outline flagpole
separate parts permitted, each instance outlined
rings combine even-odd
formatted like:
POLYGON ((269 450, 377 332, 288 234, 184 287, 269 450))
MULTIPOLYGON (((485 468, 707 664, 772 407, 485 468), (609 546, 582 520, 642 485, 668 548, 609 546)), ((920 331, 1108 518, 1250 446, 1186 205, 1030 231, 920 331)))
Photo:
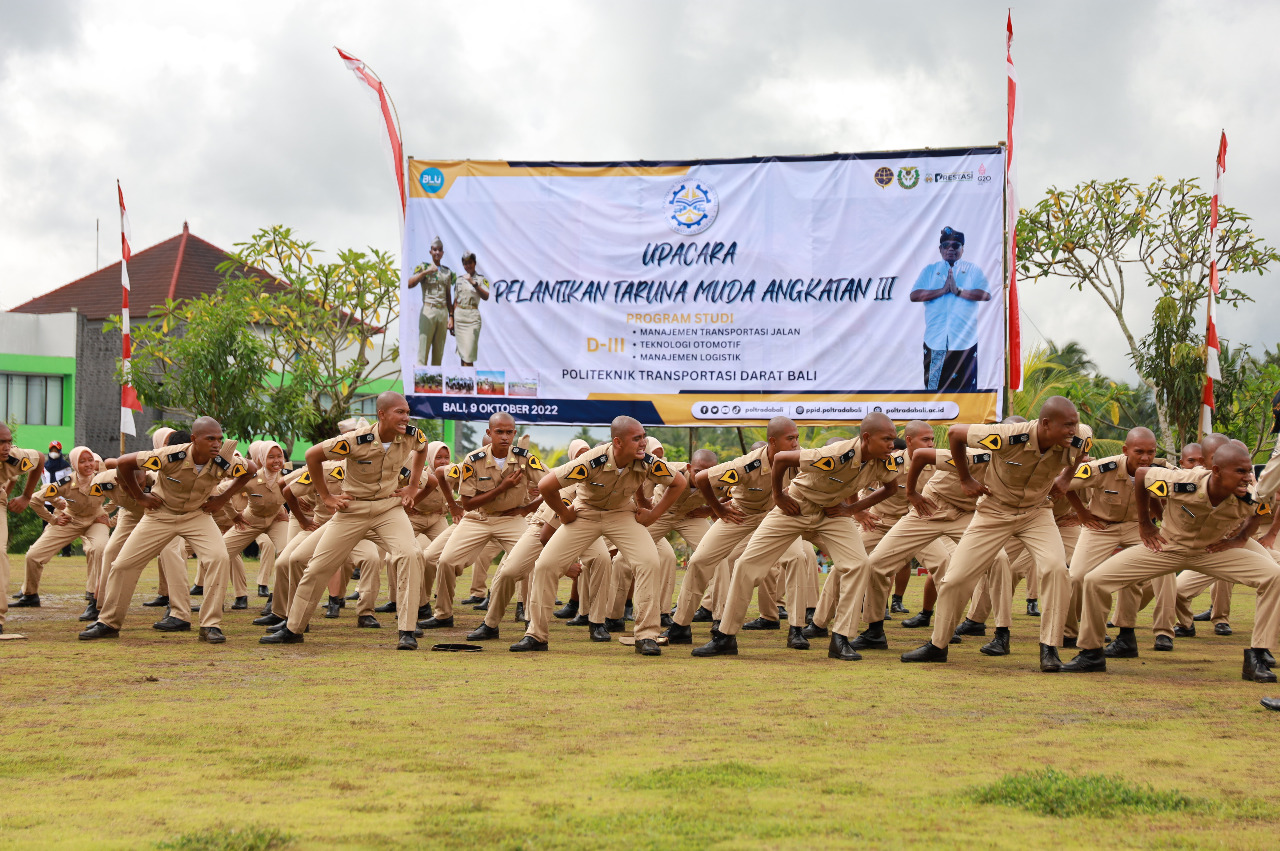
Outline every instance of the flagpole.
POLYGON ((1227 138, 1223 129, 1215 162, 1215 183, 1210 207, 1209 230, 1209 289, 1207 302, 1205 342, 1205 381, 1202 399, 1202 408, 1199 427, 1200 440, 1213 429, 1212 419, 1215 407, 1214 396, 1214 380, 1221 380, 1219 357, 1220 345, 1216 324, 1216 299, 1220 288, 1216 236, 1219 215, 1222 177, 1225 170, 1225 160, 1227 149, 1227 138))

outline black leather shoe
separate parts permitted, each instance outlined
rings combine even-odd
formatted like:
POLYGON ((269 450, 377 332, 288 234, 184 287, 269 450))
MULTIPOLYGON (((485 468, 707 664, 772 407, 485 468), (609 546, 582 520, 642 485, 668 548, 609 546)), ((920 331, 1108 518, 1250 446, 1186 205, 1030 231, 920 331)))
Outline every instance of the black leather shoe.
POLYGON ((474 605, 482 602, 485 598, 479 596, 471 595, 460 601, 458 605, 474 605))
POLYGON ((203 585, 193 585, 189 592, 189 596, 203 596, 203 585))
POLYGON ((226 638, 220 628, 216 627, 200 627, 198 634, 198 640, 212 644, 220 644, 226 642, 226 638))
POLYGON ((826 637, 829 635, 827 628, 818 626, 811 622, 802 628, 802 635, 808 639, 813 639, 826 637))
POLYGON ((1038 600, 1034 599, 1026 599, 1026 615, 1034 617, 1041 617, 1041 612, 1038 607, 1038 600))
POLYGON ((374 611, 377 613, 397 613, 397 602, 393 600, 385 604, 375 607, 374 611))
POLYGON ((1040 643, 1040 668, 1041 672, 1049 673, 1060 672, 1062 665, 1058 652, 1057 647, 1040 643))
POLYGON ((1175 626, 1174 631, 1174 637, 1179 638, 1188 638, 1196 636, 1196 629, 1193 623, 1193 625, 1189 627, 1184 627, 1180 625, 1175 626))
POLYGON ((1280 698, 1263 698, 1260 702, 1264 708, 1275 711, 1280 711, 1280 698))
POLYGON ((589 636, 591 641, 601 643, 608 642, 612 640, 610 632, 604 624, 590 624, 590 629, 589 636))
POLYGON ((606 618, 604 625, 606 629, 612 633, 620 633, 625 631, 625 621, 621 618, 606 618))
POLYGON ((802 635, 802 628, 797 626, 789 626, 788 633, 787 645, 789 649, 802 650, 806 650, 810 649, 810 642, 802 635))
POLYGON ((380 629, 382 624, 372 615, 360 615, 357 620, 357 628, 380 629))
POLYGON ((565 622, 567 626, 575 627, 582 626, 590 626, 591 624, 588 615, 580 611, 579 614, 565 622))
POLYGON ((1274 669, 1276 666, 1276 660, 1269 650, 1265 649, 1258 649, 1260 657, 1268 667, 1274 669))
POLYGON ((690 622, 697 623, 711 622, 713 618, 713 613, 704 607, 700 607, 695 611, 690 622))
POLYGON ((674 623, 664 631, 663 636, 667 638, 669 645, 684 644, 692 644, 692 635, 690 626, 682 626, 674 623))
POLYGON ((661 648, 654 639, 641 639, 636 641, 635 646, 635 653, 639 655, 648 656, 661 656, 661 648))
POLYGON ((777 608, 778 612, 779 620, 788 620, 789 618, 788 613, 786 609, 783 605, 778 605, 777 608))
POLYGON ((270 592, 267 586, 263 585, 259 585, 257 588, 257 596, 260 598, 265 598, 269 596, 270 592))
POLYGON ((145 607, 163 607, 169 605, 169 597, 166 595, 158 595, 153 599, 142 604, 145 607))
POLYGON ((482 622, 476 629, 466 635, 467 641, 485 641, 499 638, 501 631, 497 628, 491 627, 482 622))
POLYGON ((863 657, 857 651, 852 648, 846 637, 837 633, 831 633, 828 651, 828 658, 836 659, 842 661, 860 661, 863 657))
MULTIPOLYGON (((198 613, 201 609, 201 605, 191 605, 189 610, 193 613, 198 613)), ((166 616, 168 613, 168 608, 166 611, 166 616)))
POLYGON ((478 611, 487 612, 490 604, 490 597, 485 597, 481 602, 473 606, 473 610, 478 611))
POLYGON ((1222 622, 1224 623, 1218 623, 1214 625, 1214 631, 1215 635, 1224 636, 1228 636, 1232 634, 1232 629, 1228 623, 1222 622))
POLYGON ((966 618, 956 627, 954 634, 957 636, 964 636, 968 635, 975 636, 986 636, 986 624, 966 618))
POLYGON ((264 615, 270 614, 272 610, 272 603, 273 595, 269 593, 259 614, 264 615))
POLYGON ((1174 648, 1173 642, 1170 637, 1161 635, 1155 638, 1153 650, 1158 651, 1172 651, 1174 648))
POLYGON ((269 627, 274 627, 282 625, 286 623, 287 619, 279 616, 273 613, 269 613, 253 620, 251 624, 255 625, 269 627))
POLYGON ((1010 636, 1008 628, 1000 627, 996 627, 992 640, 980 648, 980 653, 987 656, 998 657, 1010 655, 1010 636))
POLYGON ((286 626, 282 626, 279 630, 260 637, 259 644, 292 644, 303 643, 305 637, 301 634, 291 632, 286 626))
POLYGON ((454 619, 452 616, 442 619, 433 616, 417 624, 418 627, 425 630, 433 629, 450 628, 454 628, 454 619))
POLYGON ((97 621, 100 614, 95 601, 90 601, 87 605, 85 610, 78 618, 79 621, 92 623, 97 621))
POLYGON ((923 663, 934 662, 943 663, 947 662, 948 648, 937 648, 929 641, 914 650, 901 654, 901 661, 905 663, 923 663))
POLYGON ((1193 616, 1193 621, 1200 622, 1207 622, 1211 620, 1212 612, 1211 608, 1193 616))
POLYGON ((79 640, 92 640, 106 638, 119 638, 119 630, 111 627, 99 621, 78 634, 79 640))
POLYGON ((953 634, 948 643, 951 645, 962 644, 962 639, 960 635, 953 634))
POLYGON ((248 596, 241 596, 235 598, 231 607, 231 610, 246 610, 248 607, 248 596))
POLYGON ((358 601, 360 596, 359 592, 360 591, 356 590, 345 596, 344 600, 349 601, 358 601))
POLYGON ((558 619, 565 620, 571 619, 577 615, 579 610, 579 601, 571 599, 561 608, 553 612, 553 616, 558 619))
POLYGON ((528 624, 529 620, 526 615, 524 603, 518 602, 517 601, 514 618, 515 622, 520 623, 528 624))
POLYGON ((359 581, 362 576, 362 569, 359 567, 355 567, 352 573, 352 577, 351 577, 353 581, 359 581))
POLYGON ((806 624, 812 623, 816 609, 815 607, 807 607, 805 611, 805 620, 806 624))
POLYGON ((418 645, 415 635, 415 631, 409 630, 400 630, 398 643, 396 650, 417 651, 418 645))
POLYGON ((660 615, 660 627, 666 628, 672 625, 674 621, 671 615, 665 612, 660 615))
POLYGON ((1277 683, 1277 676, 1266 663, 1265 651, 1247 647, 1244 651, 1244 662, 1242 670, 1242 679, 1259 683, 1277 683))
POLYGON ((895 619, 891 616, 890 607, 886 605, 884 612, 883 620, 891 621, 895 619))
POLYGON ((1073 649, 1077 648, 1078 637, 1064 637, 1062 647, 1065 649, 1073 649))
POLYGON ((634 606, 632 601, 628 600, 625 605, 623 620, 626 621, 634 621, 634 606))
POLYGON ((691 655, 698 657, 709 657, 723 655, 738 655, 738 649, 735 635, 726 635, 713 628, 711 632, 711 640, 705 644, 692 650, 691 655))
POLYGON ((891 599, 890 608, 890 612, 894 614, 910 614, 910 610, 906 609, 903 604, 901 595, 893 595, 891 599))
POLYGON ((887 650, 889 646, 881 624, 869 625, 867 630, 850 640, 849 644, 855 651, 874 650, 887 650))
POLYGON ((1106 658, 1139 658, 1139 650, 1133 628, 1121 628, 1118 637, 1104 648, 1104 654, 1106 658))
POLYGON ((337 619, 340 615, 340 606, 333 602, 332 597, 330 602, 324 606, 324 618, 329 619, 337 619))
POLYGON ((913 629, 916 628, 929 628, 933 612, 933 610, 923 610, 910 618, 903 620, 900 625, 905 628, 913 629))
POLYGON ((1069 673, 1093 673, 1106 671, 1106 657, 1103 648, 1082 649, 1077 656, 1070 661, 1060 666, 1059 671, 1069 673))
POLYGON ((153 629, 164 632, 173 632, 190 631, 191 627, 191 623, 187 621, 181 620, 173 616, 167 616, 167 617, 153 624, 153 629))
POLYGON ((521 640, 509 647, 510 652, 539 652, 548 650, 548 642, 539 641, 529 635, 525 635, 521 640))
POLYGON ((41 602, 38 594, 22 594, 16 601, 10 604, 10 608, 37 608, 41 607, 41 602))
POLYGON ((769 620, 761 616, 744 624, 741 629, 748 630, 780 630, 780 622, 775 620, 769 620))
POLYGON ((429 602, 418 606, 417 620, 424 620, 432 617, 433 611, 429 602))

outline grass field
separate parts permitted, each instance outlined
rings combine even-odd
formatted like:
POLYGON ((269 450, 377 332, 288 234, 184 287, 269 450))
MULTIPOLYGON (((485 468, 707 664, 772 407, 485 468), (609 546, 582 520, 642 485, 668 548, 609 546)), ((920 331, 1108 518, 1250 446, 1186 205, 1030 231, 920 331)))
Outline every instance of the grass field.
MULTIPOLYGON (((583 631, 554 623, 549 654, 511 654, 505 650, 522 632, 508 617, 499 640, 477 655, 423 652, 396 652, 390 616, 381 631, 356 630, 351 607, 336 621, 317 616, 303 646, 260 647, 250 612, 226 612, 227 645, 207 647, 190 634, 164 635, 149 629, 156 612, 137 605, 154 590, 155 570, 147 570, 119 641, 77 642, 84 560, 56 558, 45 573, 42 609, 10 610, 6 632, 23 632, 30 640, 0 642, 3 744, 0 748, 0 848, 243 849, 291 848, 628 849, 723 848, 1277 848, 1280 718, 1257 704, 1280 689, 1242 682, 1238 673, 1254 610, 1251 591, 1236 589, 1233 636, 1177 640, 1175 652, 1155 654, 1141 629, 1142 659, 1113 662, 1107 675, 1041 675, 1036 669, 1036 619, 1015 616, 1012 657, 992 660, 976 653, 981 640, 965 639, 944 666, 904 666, 896 657, 925 636, 887 624, 892 650, 856 663, 831 662, 817 645, 809 653, 785 650, 781 633, 742 633, 739 658, 698 660, 679 647, 647 660, 616 644, 591 644, 583 631)), ((459 640, 479 617, 464 608, 458 629, 435 640, 459 640)), ((21 558, 10 555, 12 592, 21 582, 21 558)), ((913 578, 906 605, 916 610, 922 585, 913 578)))

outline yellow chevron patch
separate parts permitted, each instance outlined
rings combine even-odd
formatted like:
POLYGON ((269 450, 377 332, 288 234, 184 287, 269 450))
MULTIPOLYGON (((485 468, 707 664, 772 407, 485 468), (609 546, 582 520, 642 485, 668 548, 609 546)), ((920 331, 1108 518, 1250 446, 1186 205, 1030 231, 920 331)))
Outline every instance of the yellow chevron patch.
POLYGON ((1093 474, 1093 470, 1089 464, 1082 464, 1080 466, 1075 474, 1074 478, 1084 480, 1090 478, 1093 474))
POLYGON ((536 471, 546 472, 546 469, 542 462, 538 459, 536 455, 529 455, 528 466, 536 471))
POLYGON ((1271 513, 1271 507, 1269 503, 1259 503, 1256 508, 1256 514, 1260 516, 1269 516, 1271 513))
POLYGON ((59 492, 58 486, 55 484, 49 484, 44 490, 41 497, 45 499, 50 499, 58 496, 59 492))
POLYGON ((737 484, 740 479, 738 472, 733 469, 728 469, 719 479, 719 481, 729 485, 737 484))
POLYGON ((813 462, 812 466, 818 469, 828 472, 834 470, 835 464, 834 458, 827 456, 818 459, 813 462))
POLYGON ((999 451, 1003 445, 1002 437, 998 434, 991 434, 978 441, 979 445, 992 451, 999 451))
POLYGON ((345 439, 339 439, 333 446, 330 451, 336 455, 345 456, 349 454, 351 450, 350 443, 345 439))
POLYGON ((658 458, 653 464, 651 469, 654 474, 658 476, 671 476, 671 473, 665 462, 658 458))
POLYGON ((90 489, 90 494, 93 496, 98 497, 102 496, 103 492, 100 484, 93 484, 90 489))
POLYGON ((887 470, 891 472, 898 472, 899 468, 899 463, 897 457, 891 456, 885 459, 885 465, 887 470))
POLYGON ((144 462, 141 466, 145 469, 153 471, 160 471, 162 464, 159 457, 153 455, 144 462))
POLYGON ((446 474, 447 478, 457 479, 461 476, 459 465, 455 464, 451 464, 446 474))
POLYGON ((330 472, 328 476, 336 480, 341 481, 345 479, 345 469, 342 467, 335 467, 330 472))
POLYGON ((464 481, 474 476, 475 472, 474 467, 469 463, 463 463, 461 470, 461 480, 464 481))
POLYGON ((243 464, 238 463, 230 470, 230 475, 234 478, 238 478, 244 475, 248 472, 247 467, 243 464))
POLYGON ((1155 480, 1146 485, 1146 490, 1151 494, 1159 498, 1166 498, 1169 493, 1169 487, 1168 482, 1161 480, 1155 480))
POLYGON ((589 476, 586 468, 584 465, 578 464, 566 475, 566 479, 572 481, 580 481, 584 480, 589 476))
POLYGON ((312 480, 311 475, 309 471, 302 474, 297 481, 298 484, 303 485, 307 485, 311 484, 312 480))
POLYGON ((21 459, 20 466, 20 472, 27 472, 35 467, 35 463, 28 458, 25 457, 21 459))

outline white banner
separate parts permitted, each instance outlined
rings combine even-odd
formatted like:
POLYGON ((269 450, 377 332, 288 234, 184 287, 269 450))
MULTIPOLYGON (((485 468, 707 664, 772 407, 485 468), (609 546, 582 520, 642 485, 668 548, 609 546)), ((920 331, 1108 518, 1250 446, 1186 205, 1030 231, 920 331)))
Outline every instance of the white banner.
POLYGON ((664 163, 582 164, 411 160, 400 337, 405 382, 415 414, 477 420, 504 409, 523 421, 601 424, 624 412, 652 425, 756 424, 780 413, 809 424, 855 422, 874 409, 904 419, 983 421, 997 416, 1004 377, 1002 148, 664 163), (476 253, 475 274, 466 275, 463 252, 476 253), (439 266, 432 263, 431 247, 440 239, 439 266))

